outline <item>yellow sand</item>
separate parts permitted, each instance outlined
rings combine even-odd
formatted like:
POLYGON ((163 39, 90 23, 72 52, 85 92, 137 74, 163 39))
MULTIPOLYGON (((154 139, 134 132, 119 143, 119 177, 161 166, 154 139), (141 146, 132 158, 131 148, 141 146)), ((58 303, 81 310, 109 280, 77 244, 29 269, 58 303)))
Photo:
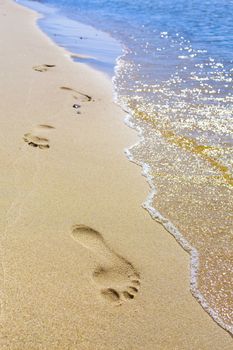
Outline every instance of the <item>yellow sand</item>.
POLYGON ((35 349, 121 350, 192 349, 232 349, 233 345, 231 336, 216 324, 192 296, 189 290, 189 257, 171 236, 140 207, 149 190, 140 168, 128 161, 122 150, 136 142, 137 134, 123 124, 124 112, 112 102, 112 91, 111 82, 101 74, 84 65, 73 63, 64 50, 52 43, 36 26, 36 14, 8 0, 0 0, 0 156, 1 162, 0 183, 1 203, 0 223, 1 241, 1 298, 0 349, 30 350, 35 349), (75 103, 81 104, 81 114, 71 107, 75 103), (89 101, 77 92, 90 95, 94 100, 89 101), (57 65, 53 67, 32 68, 43 64, 57 65))

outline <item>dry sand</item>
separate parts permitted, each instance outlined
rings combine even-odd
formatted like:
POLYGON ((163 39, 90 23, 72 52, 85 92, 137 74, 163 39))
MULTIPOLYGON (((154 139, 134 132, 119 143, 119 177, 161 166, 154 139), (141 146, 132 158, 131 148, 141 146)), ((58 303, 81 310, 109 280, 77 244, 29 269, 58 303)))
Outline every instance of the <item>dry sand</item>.
POLYGON ((102 74, 84 65, 72 62, 63 49, 56 46, 37 27, 35 13, 8 0, 0 0, 0 99, 1 213, 0 217, 1 239, 1 332, 0 349, 34 350, 39 349, 115 350, 158 349, 232 349, 233 344, 231 336, 215 323, 192 296, 189 290, 189 257, 171 236, 140 207, 150 189, 141 174, 141 169, 127 160, 123 152, 124 148, 133 144, 137 139, 135 132, 126 127, 123 122, 124 113, 112 101, 112 83, 102 74), (72 107, 74 103, 81 104, 80 114, 72 107), (92 101, 78 92, 91 95, 92 101))

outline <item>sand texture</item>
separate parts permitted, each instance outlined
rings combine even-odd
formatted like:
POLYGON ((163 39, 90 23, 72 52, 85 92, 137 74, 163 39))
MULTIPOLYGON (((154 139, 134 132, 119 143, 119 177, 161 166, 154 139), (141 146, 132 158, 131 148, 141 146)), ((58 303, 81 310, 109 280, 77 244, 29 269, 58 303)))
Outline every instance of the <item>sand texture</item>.
POLYGON ((1 306, 0 329, 0 349, 29 350, 45 349, 118 350, 233 349, 232 337, 216 324, 192 296, 189 290, 189 257, 163 227, 151 219, 149 215, 141 206, 149 191, 145 178, 141 176, 141 169, 126 159, 123 150, 137 141, 137 135, 123 123, 124 112, 112 102, 112 83, 102 74, 84 65, 73 62, 63 49, 58 47, 40 31, 36 24, 37 14, 8 0, 0 0, 0 154, 1 164, 0 181, 1 185, 0 220, 0 292, 1 306))

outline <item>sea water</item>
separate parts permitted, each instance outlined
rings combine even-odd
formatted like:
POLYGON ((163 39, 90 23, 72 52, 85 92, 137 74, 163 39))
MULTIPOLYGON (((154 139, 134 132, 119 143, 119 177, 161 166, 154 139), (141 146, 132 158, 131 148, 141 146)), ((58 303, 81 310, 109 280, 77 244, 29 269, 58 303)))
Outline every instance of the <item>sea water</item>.
POLYGON ((84 56, 80 60, 106 72, 113 77, 117 102, 129 112, 126 121, 128 125, 138 130, 141 140, 126 151, 128 158, 143 167, 143 173, 147 178, 151 188, 151 192, 143 205, 150 213, 153 218, 161 222, 167 229, 191 255, 191 290, 201 304, 221 326, 233 333, 233 219, 232 191, 233 179, 232 175, 233 87, 233 0, 227 0, 45 0, 29 2, 22 1, 45 15, 39 24, 58 44, 84 56))

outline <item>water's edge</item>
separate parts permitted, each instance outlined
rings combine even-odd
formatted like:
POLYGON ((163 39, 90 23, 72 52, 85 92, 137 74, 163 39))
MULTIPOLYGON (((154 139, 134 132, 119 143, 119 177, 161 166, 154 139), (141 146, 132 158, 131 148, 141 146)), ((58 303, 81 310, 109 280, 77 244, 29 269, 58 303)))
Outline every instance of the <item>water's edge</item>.
POLYGON ((115 79, 118 69, 118 64, 121 58, 124 57, 124 53, 116 59, 115 74, 112 80, 114 90, 114 94, 113 98, 114 102, 118 104, 122 110, 127 112, 124 121, 127 126, 136 131, 139 139, 135 144, 125 149, 124 152, 129 161, 141 167, 142 168, 141 173, 145 178, 150 188, 146 201, 142 203, 142 207, 150 214, 151 218, 159 223, 172 235, 185 251, 190 254, 190 290, 192 294, 197 300, 202 307, 212 318, 217 324, 232 335, 233 333, 233 327, 226 325, 216 312, 210 307, 207 301, 199 290, 198 286, 199 252, 192 246, 189 243, 183 236, 181 232, 167 219, 158 211, 153 206, 153 201, 157 193, 156 187, 153 182, 154 178, 151 172, 151 169, 149 164, 141 162, 135 159, 131 151, 136 147, 143 142, 144 138, 142 129, 133 122, 133 112, 128 106, 124 105, 118 100, 117 89, 115 83, 115 79))

